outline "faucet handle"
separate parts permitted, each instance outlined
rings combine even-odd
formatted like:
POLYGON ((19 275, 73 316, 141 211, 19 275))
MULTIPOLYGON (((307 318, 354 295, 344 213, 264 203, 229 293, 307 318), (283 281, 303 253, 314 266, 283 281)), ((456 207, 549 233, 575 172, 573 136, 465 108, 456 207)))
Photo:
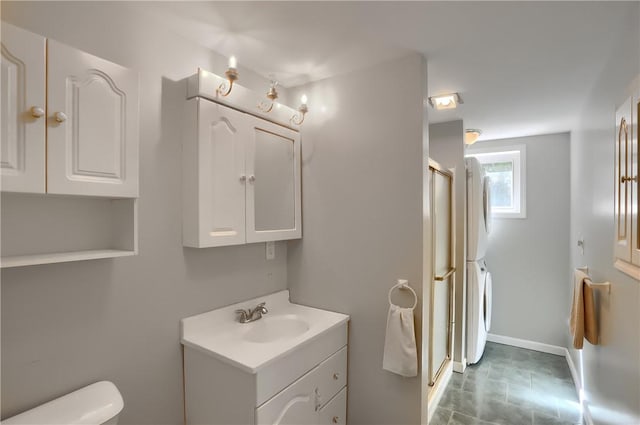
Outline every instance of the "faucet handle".
POLYGON ((235 310, 235 312, 238 316, 239 314, 239 322, 244 323, 246 323, 247 322, 249 317, 246 310, 242 309, 235 310))
POLYGON ((260 302, 256 308, 256 310, 260 311, 262 314, 266 314, 268 313, 268 309, 266 307, 266 302, 262 302, 261 304, 260 302))

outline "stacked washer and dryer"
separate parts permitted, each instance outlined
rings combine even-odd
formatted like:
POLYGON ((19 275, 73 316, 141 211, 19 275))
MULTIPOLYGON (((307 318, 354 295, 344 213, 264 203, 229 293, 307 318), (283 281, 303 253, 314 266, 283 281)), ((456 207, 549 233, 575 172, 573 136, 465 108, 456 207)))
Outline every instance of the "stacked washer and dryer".
POLYGON ((487 269, 485 258, 491 224, 491 214, 489 178, 485 176, 483 169, 478 159, 470 157, 466 159, 467 177, 467 253, 466 262, 467 280, 466 284, 467 292, 467 335, 466 346, 467 364, 477 363, 483 354, 491 321, 491 304, 492 300, 491 275, 487 269))

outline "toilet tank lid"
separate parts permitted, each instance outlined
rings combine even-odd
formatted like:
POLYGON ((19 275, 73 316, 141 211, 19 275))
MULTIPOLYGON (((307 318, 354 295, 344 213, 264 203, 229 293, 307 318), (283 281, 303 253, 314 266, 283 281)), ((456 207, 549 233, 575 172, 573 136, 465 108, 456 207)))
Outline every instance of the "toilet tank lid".
POLYGON ((113 383, 108 381, 101 381, 82 388, 44 404, 2 421, 0 425, 34 424, 51 425, 65 424, 70 425, 96 425, 101 424, 111 419, 120 413, 123 407, 123 400, 121 394, 113 383))

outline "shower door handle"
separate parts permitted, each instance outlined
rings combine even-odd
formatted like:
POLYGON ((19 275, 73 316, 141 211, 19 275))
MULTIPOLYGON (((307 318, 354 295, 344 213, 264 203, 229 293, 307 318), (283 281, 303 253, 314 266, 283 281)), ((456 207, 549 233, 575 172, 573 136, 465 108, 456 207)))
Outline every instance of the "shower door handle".
POLYGON ((450 277, 455 271, 455 267, 451 267, 444 275, 440 276, 435 276, 434 279, 436 281, 443 281, 450 277))

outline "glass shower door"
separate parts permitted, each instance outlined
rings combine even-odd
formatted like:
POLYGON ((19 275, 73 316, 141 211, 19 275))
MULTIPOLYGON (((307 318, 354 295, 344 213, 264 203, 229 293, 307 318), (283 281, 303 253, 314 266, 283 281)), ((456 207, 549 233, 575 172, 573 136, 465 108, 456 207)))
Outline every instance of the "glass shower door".
POLYGON ((436 163, 430 160, 429 172, 431 188, 432 251, 432 269, 434 273, 431 283, 429 360, 428 368, 429 378, 429 385, 433 386, 446 364, 451 358, 452 345, 453 291, 454 285, 453 281, 455 270, 453 266, 453 227, 452 223, 453 197, 453 174, 436 163))

